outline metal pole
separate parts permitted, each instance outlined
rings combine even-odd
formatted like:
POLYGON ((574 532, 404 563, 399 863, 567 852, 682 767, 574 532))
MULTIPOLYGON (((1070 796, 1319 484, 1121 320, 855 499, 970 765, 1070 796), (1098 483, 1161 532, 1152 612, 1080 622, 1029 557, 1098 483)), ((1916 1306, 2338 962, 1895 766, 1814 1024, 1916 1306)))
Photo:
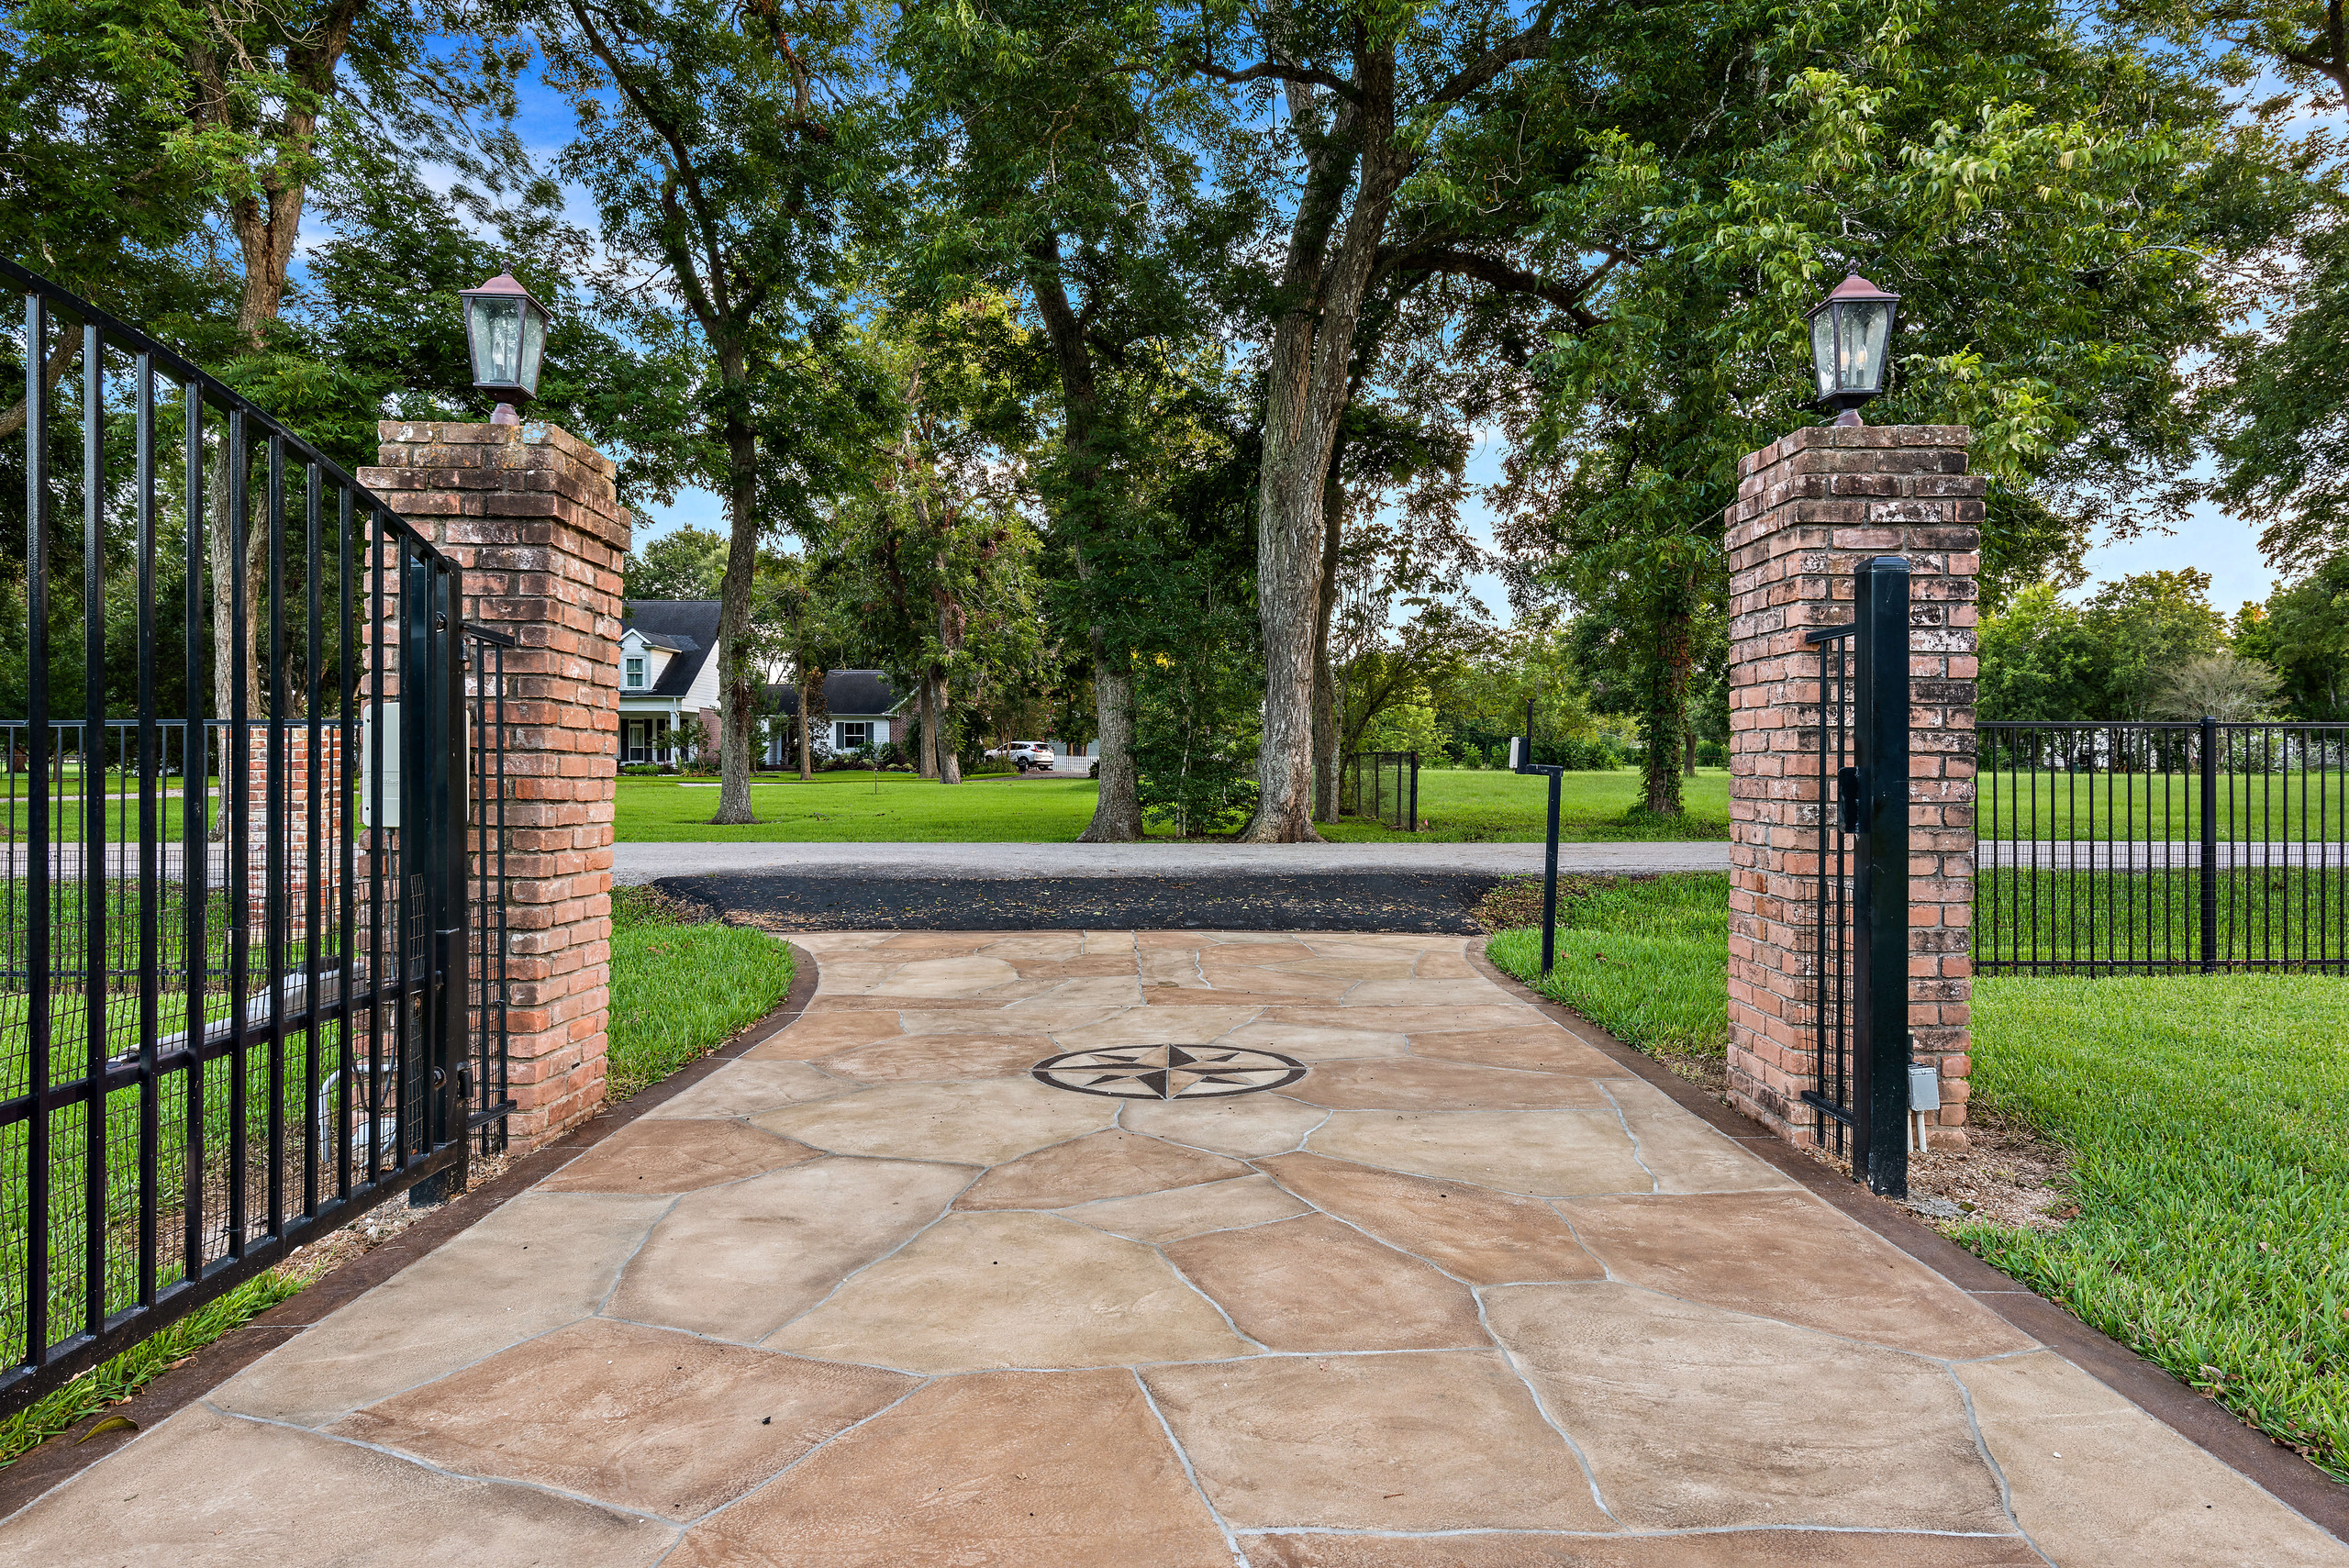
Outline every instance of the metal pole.
POLYGON ((1854 956, 1854 993, 1852 1106, 1854 1173, 1879 1195, 1907 1196, 1909 1024, 1909 563, 1899 557, 1876 557, 1856 572, 1855 762, 1862 794, 1854 956))
POLYGON ((1516 771, 1522 775, 1546 774, 1548 781, 1547 824, 1542 946, 1542 973, 1548 974, 1554 966, 1559 828, 1563 767, 1538 765, 1533 761, 1533 731, 1534 700, 1527 699, 1526 730, 1516 771))
POLYGON ((2199 879, 2200 928, 2200 972, 2214 973, 2218 967, 2218 816, 2217 763, 2219 746, 2219 720, 2207 715, 2200 720, 2200 858, 2199 879))
POLYGON ((1415 833, 1419 830, 1419 821, 1417 804, 1418 800, 1419 756, 1414 749, 1409 754, 1410 773, 1408 801, 1408 831, 1415 833))
POLYGON ((1546 976, 1554 965, 1558 872, 1559 824, 1563 769, 1548 768, 1548 802, 1545 860, 1542 971, 1546 976))

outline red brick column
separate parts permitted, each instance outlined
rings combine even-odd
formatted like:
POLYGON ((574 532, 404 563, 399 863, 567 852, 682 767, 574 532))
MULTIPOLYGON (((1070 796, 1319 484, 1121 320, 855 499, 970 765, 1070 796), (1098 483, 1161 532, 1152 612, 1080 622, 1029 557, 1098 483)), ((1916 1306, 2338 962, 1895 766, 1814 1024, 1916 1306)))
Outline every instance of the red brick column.
POLYGON ((1794 1141, 1811 1141, 1816 1117, 1798 1098, 1812 1084, 1817 944, 1812 922, 1821 805, 1818 784, 1819 662, 1803 632, 1852 620, 1854 565, 1871 555, 1899 554, 1911 562, 1912 776, 1910 895, 1910 1014, 1918 1061, 1939 1062, 1943 1107, 1931 1143, 1963 1149, 1970 1042, 1971 931, 1975 791, 1976 586, 1985 480, 1966 475, 1967 428, 1923 426, 1801 428, 1741 462, 1739 498, 1724 516, 1731 569, 1731 851, 1729 1070, 1732 1102, 1794 1141))
POLYGON ((614 463, 556 427, 383 422, 379 466, 358 476, 463 567, 466 618, 510 633, 519 645, 504 652, 508 897, 509 1085, 518 1107, 508 1127, 518 1148, 533 1147, 591 1114, 606 1095, 612 850, 617 760, 621 564, 630 547, 631 517, 615 503, 614 463))
POLYGON ((304 941, 308 916, 310 850, 314 835, 319 850, 319 940, 330 949, 334 924, 339 916, 343 769, 341 720, 330 716, 320 724, 319 800, 315 823, 310 807, 310 731, 307 718, 288 720, 283 729, 284 879, 273 884, 269 868, 268 826, 271 821, 269 774, 271 746, 269 726, 254 725, 246 739, 246 793, 249 829, 245 848, 247 926, 256 945, 267 940, 267 905, 273 885, 280 891, 289 952, 304 941))

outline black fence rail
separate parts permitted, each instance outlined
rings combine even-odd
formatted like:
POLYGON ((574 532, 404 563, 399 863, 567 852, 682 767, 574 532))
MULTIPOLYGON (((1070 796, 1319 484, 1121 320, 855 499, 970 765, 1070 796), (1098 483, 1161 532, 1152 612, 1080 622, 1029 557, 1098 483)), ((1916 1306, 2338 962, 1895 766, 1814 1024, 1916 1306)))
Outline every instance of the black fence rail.
POLYGON ((1362 751, 1347 754, 1340 771, 1339 815, 1375 819, 1396 831, 1413 832, 1419 831, 1418 786, 1419 754, 1415 751, 1362 751))
POLYGON ((495 634, 467 633, 460 568, 315 448, 166 346, 3 261, 23 308, 0 350, 23 400, 22 439, 0 451, 0 522, 25 542, 22 592, 0 634, 0 1415, 13 1411, 403 1189, 449 1178, 476 1142, 495 1142, 504 1118, 503 680, 495 634))
POLYGON ((2349 974, 2349 724, 2197 722, 2057 723, 1987 722, 1979 725, 1974 951, 1976 971, 1986 973, 2097 974, 2281 970, 2349 974))

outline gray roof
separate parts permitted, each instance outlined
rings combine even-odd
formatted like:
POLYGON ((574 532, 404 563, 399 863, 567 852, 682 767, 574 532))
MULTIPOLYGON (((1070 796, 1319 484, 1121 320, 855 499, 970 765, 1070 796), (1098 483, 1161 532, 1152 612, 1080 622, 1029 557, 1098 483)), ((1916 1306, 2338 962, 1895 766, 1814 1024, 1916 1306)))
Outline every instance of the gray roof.
MULTIPOLYGON (((863 717, 885 716, 893 712, 901 699, 882 672, 867 668, 827 672, 824 685, 826 711, 833 717, 863 717)), ((795 684, 776 689, 774 711, 790 716, 797 715, 800 696, 795 684)))
POLYGON ((624 601, 623 624, 639 631, 649 645, 673 652, 653 686, 629 695, 640 696, 682 696, 687 693, 717 644, 720 608, 719 600, 640 600, 624 601))

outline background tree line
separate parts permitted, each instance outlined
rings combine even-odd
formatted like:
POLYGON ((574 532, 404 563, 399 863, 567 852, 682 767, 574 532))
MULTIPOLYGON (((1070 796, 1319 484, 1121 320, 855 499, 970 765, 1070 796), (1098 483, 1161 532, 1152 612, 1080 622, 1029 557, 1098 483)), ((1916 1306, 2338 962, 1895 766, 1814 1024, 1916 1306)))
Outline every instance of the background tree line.
MULTIPOLYGON (((2083 10, 2031 0, 1421 5, 757 0, 0 0, 0 239, 11 256, 179 345, 352 468, 371 461, 377 418, 476 417, 455 293, 508 267, 556 312, 538 412, 616 456, 626 506, 713 492, 726 526, 671 550, 720 602, 725 725, 718 821, 742 821, 767 672, 878 665, 916 695, 923 771, 953 779, 975 736, 1050 728, 1103 742, 1094 839, 1132 838, 1145 821, 1295 840, 1334 814, 1339 759, 1387 746, 1481 757, 1535 699, 1546 743, 1639 762, 1647 812, 1678 813, 1681 778, 1726 732, 1723 509, 1739 455, 1812 419, 1803 312, 1849 270, 1904 296, 1893 386, 1872 420, 1969 423, 1992 490, 1985 533, 1985 711, 2152 712, 2198 691, 2266 711, 2338 716, 2348 506, 2340 322, 2349 310, 2337 129, 2349 69, 2331 12, 2305 0, 2119 0, 2083 10), (2185 573, 2065 597, 2093 539, 2163 526, 2201 498, 2254 520, 2286 584, 2267 604, 2220 621, 2185 573), (1467 584, 1498 570, 1516 614, 1505 631, 1467 584), (1500 517, 1496 559, 1463 526, 1477 500, 1500 517), (1488 442, 1506 476, 1481 496, 1466 475, 1488 442)), ((14 382, 71 402, 74 340, 12 341, 14 382)), ((22 517, 0 541, 11 639, 22 637, 22 517)), ((81 658, 75 594, 61 578, 50 641, 62 670, 81 658)), ((207 561, 214 622, 245 561, 207 561)))

